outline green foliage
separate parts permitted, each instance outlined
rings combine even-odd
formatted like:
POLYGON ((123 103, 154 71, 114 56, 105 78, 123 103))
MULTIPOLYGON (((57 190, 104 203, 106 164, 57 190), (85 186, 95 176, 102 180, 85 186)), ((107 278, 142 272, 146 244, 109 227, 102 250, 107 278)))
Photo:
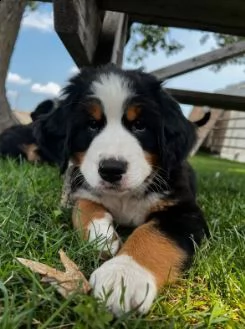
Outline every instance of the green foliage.
POLYGON ((33 11, 37 9, 38 7, 38 3, 34 1, 28 1, 27 5, 29 10, 33 11))
MULTIPOLYGON (((127 60, 136 64, 140 64, 150 54, 155 54, 157 51, 162 50, 164 51, 166 55, 171 55, 176 53, 182 50, 185 46, 179 41, 171 38, 171 29, 167 27, 163 27, 152 25, 145 25, 136 23, 131 26, 130 51, 127 60)), ((200 42, 202 44, 206 43, 210 38, 214 38, 215 42, 218 47, 223 47, 228 45, 245 39, 244 37, 241 37, 224 34, 214 33, 207 33, 203 32, 203 36, 201 37, 200 42)), ((243 55, 231 59, 226 61, 221 62, 212 66, 213 71, 218 71, 222 68, 228 64, 245 64, 245 56, 243 55)))
POLYGON ((176 53, 184 47, 179 42, 171 38, 171 33, 169 28, 165 27, 161 27, 153 25, 144 25, 136 23, 131 26, 131 41, 130 39, 131 46, 129 55, 128 60, 133 62, 137 64, 147 57, 149 53, 156 53, 160 49, 164 50, 167 55, 170 55, 176 53))
POLYGON ((87 277, 99 264, 98 254, 92 244, 82 240, 72 227, 70 211, 61 211, 59 204, 62 183, 58 169, 45 166, 35 166, 25 162, 19 165, 11 161, 0 161, 0 329, 36 328, 41 329, 61 328, 90 329, 190 329, 245 329, 244 303, 245 299, 244 223, 245 213, 245 169, 244 165, 198 155, 191 160, 198 174, 199 188, 199 200, 209 224, 211 236, 209 241, 205 241, 196 256, 194 264, 186 276, 175 284, 163 288, 162 292, 153 305, 149 314, 143 317, 133 314, 126 314, 116 320, 112 320, 112 315, 106 310, 104 305, 91 296, 75 295, 65 301, 55 290, 54 287, 40 282, 40 277, 25 268, 16 261, 16 257, 23 257, 42 262, 60 268, 58 249, 63 248, 71 259, 75 261, 87 277))
MULTIPOLYGON (((203 44, 206 43, 211 37, 214 38, 215 42, 218 47, 224 47, 231 44, 244 40, 245 40, 245 38, 243 37, 236 36, 224 34, 214 33, 213 34, 209 33, 204 33, 200 41, 202 45, 203 44)), ((236 64, 241 65, 245 64, 245 55, 240 55, 242 56, 235 57, 226 61, 223 61, 212 66, 213 71, 218 71, 224 67, 228 64, 236 64)))

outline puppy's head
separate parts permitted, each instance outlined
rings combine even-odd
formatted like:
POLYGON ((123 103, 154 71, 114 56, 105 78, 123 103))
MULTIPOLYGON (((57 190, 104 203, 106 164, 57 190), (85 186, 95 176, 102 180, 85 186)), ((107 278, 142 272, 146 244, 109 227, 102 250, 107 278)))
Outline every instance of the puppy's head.
POLYGON ((34 111, 30 113, 30 115, 32 119, 32 121, 35 121, 42 115, 48 114, 50 112, 56 107, 56 100, 52 100, 48 99, 38 104, 34 111))
POLYGON ((52 149, 53 154, 62 152, 63 164, 67 164, 69 160, 79 167, 85 182, 89 188, 100 193, 123 193, 135 191, 145 185, 149 179, 161 168, 166 172, 179 165, 185 158, 193 145, 195 138, 195 128, 183 115, 178 105, 161 87, 159 82, 151 75, 137 71, 124 71, 111 66, 107 66, 99 69, 88 68, 72 79, 64 91, 64 97, 60 108, 40 121, 36 133, 40 142, 45 139, 47 148, 50 139, 57 141, 57 150, 52 149))

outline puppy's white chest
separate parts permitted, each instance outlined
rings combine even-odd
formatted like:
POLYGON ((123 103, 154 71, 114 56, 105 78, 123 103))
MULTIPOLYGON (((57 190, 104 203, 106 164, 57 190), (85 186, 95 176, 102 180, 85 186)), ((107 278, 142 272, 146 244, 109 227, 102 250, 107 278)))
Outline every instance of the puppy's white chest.
POLYGON ((122 195, 124 196, 116 195, 104 195, 99 197, 92 194, 88 191, 81 189, 73 196, 74 200, 79 198, 86 199, 102 204, 111 214, 115 222, 121 225, 130 226, 138 226, 142 224, 145 220, 147 215, 152 207, 160 200, 161 197, 162 196, 156 193, 152 193, 145 197, 141 197, 129 195, 122 195))
POLYGON ((139 226, 144 222, 146 217, 149 212, 151 207, 159 200, 159 196, 156 194, 154 194, 144 198, 139 198, 126 195, 124 196, 103 196, 100 201, 111 213, 115 222, 121 225, 134 226, 139 226))

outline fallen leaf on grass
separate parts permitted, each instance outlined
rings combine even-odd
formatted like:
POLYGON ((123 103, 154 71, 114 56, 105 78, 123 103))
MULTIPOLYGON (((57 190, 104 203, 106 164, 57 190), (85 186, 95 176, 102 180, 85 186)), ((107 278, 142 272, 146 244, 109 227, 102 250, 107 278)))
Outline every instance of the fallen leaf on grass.
POLYGON ((75 292, 82 292, 80 293, 88 294, 91 289, 89 283, 83 274, 78 267, 73 261, 69 259, 63 250, 60 250, 59 253, 61 261, 65 268, 65 272, 60 271, 45 264, 34 261, 28 259, 20 258, 16 258, 20 263, 27 267, 34 272, 43 275, 42 282, 47 282, 55 286, 57 290, 63 297, 67 298, 71 294, 75 292))

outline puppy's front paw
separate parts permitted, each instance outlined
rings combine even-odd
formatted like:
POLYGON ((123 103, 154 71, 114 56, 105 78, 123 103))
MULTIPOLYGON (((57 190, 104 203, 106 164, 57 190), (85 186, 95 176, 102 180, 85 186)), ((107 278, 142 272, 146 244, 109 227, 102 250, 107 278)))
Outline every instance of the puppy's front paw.
POLYGON ((125 312, 136 309, 141 313, 146 313, 150 308, 157 293, 157 287, 153 275, 146 269, 138 264, 132 257, 125 255, 120 255, 106 262, 91 274, 90 283, 92 287, 95 297, 106 300, 107 307, 117 316, 118 316, 125 312))
POLYGON ((89 241, 95 241, 96 239, 96 244, 97 248, 101 251, 101 254, 102 258, 108 258, 115 255, 119 249, 121 243, 119 237, 116 232, 113 226, 113 220, 111 215, 107 212, 104 216, 103 218, 95 219, 92 220, 88 227, 88 237, 89 241))

